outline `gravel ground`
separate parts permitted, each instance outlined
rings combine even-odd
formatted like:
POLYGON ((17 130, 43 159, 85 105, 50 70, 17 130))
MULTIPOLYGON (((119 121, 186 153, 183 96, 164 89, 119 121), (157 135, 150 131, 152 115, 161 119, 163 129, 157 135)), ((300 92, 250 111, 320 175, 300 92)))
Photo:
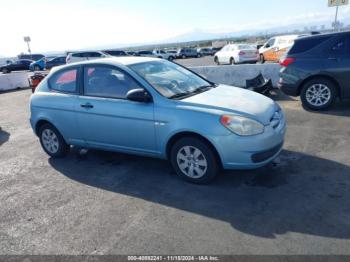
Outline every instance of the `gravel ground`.
POLYGON ((350 254, 350 146, 350 102, 344 102, 337 105, 333 110, 323 113, 306 112, 297 100, 281 96, 275 97, 286 112, 288 129, 285 147, 278 164, 253 171, 224 172, 212 185, 198 186, 186 183, 176 177, 169 164, 165 161, 106 152, 92 151, 82 155, 74 148, 66 159, 50 159, 42 150, 38 140, 30 128, 28 121, 29 116, 28 105, 30 89, 0 94, 0 254, 204 254, 350 254))

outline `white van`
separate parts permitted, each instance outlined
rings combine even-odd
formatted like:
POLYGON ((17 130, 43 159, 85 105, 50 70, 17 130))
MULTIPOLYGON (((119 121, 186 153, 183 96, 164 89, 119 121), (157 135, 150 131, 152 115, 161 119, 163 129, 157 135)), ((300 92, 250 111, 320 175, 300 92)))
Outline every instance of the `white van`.
POLYGON ((279 62, 280 59, 286 52, 294 43, 294 40, 298 38, 300 36, 298 35, 285 35, 283 36, 277 36, 270 39, 259 49, 259 54, 260 62, 263 63, 266 61, 273 62, 279 62))

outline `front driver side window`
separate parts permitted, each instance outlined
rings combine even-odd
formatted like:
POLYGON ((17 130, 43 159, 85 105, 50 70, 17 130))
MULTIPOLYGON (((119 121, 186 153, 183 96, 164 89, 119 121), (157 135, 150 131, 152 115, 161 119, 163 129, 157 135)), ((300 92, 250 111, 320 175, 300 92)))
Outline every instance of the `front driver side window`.
POLYGON ((140 87, 134 79, 127 74, 117 69, 111 67, 101 66, 87 66, 84 70, 84 94, 88 96, 104 97, 111 98, 126 99, 127 92, 133 89, 140 88, 140 87))
POLYGON ((273 47, 275 43, 275 39, 271 39, 271 41, 270 39, 266 45, 268 47, 273 47))

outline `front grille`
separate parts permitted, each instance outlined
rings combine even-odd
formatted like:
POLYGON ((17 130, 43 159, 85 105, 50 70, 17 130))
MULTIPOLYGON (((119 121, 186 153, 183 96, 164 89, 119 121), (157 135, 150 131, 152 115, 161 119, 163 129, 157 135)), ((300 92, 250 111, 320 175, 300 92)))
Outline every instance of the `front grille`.
POLYGON ((282 147, 283 145, 283 143, 280 144, 268 150, 254 154, 253 154, 251 158, 253 162, 254 163, 258 163, 263 162, 274 156, 282 147))

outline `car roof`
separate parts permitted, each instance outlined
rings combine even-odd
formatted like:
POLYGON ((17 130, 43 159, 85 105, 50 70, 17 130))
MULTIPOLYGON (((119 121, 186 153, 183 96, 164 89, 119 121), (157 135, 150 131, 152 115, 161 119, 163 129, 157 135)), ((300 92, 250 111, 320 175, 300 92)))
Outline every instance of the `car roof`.
POLYGON ((346 30, 348 31, 336 32, 334 32, 318 34, 305 36, 301 37, 295 40, 297 41, 301 41, 309 39, 320 38, 330 36, 335 36, 346 35, 350 33, 350 30, 346 30))
POLYGON ((135 57, 132 56, 128 57, 114 57, 97 59, 79 62, 68 64, 62 66, 56 67, 50 71, 54 72, 58 70, 58 69, 62 69, 71 67, 75 65, 81 65, 98 64, 113 65, 118 66, 122 65, 127 66, 146 62, 159 61, 164 61, 163 59, 148 57, 135 57))

